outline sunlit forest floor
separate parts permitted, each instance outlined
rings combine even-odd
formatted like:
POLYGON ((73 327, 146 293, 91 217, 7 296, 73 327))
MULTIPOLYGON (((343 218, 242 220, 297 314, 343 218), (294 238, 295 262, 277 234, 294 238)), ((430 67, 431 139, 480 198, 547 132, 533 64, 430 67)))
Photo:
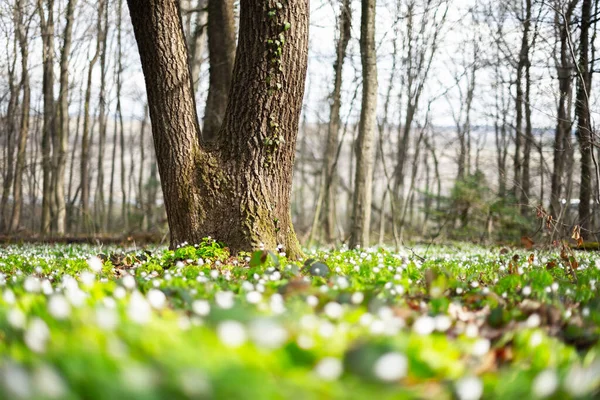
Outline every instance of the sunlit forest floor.
POLYGON ((201 245, 176 249, 52 244, 3 245, 0 250, 0 398, 7 399, 313 399, 424 398, 472 400, 482 398, 597 398, 600 394, 600 254, 560 249, 549 251, 463 245, 413 247, 394 252, 383 249, 311 251, 302 262, 289 262, 284 255, 265 251, 231 257, 226 248, 208 239, 201 245))

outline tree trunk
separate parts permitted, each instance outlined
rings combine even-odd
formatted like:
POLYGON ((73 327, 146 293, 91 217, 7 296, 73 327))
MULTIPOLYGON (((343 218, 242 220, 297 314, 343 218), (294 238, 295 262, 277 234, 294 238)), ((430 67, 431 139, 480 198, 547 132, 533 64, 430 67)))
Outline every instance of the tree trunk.
POLYGON ((148 229, 148 222, 147 214, 145 211, 145 207, 146 199, 145 201, 144 178, 144 172, 145 150, 145 132, 147 123, 148 111, 148 105, 146 104, 144 108, 144 112, 143 119, 141 123, 139 145, 140 157, 140 161, 138 181, 138 207, 142 214, 141 230, 144 231, 148 229))
POLYGON ((52 189, 52 138, 55 134, 55 116, 54 93, 54 21, 53 23, 54 0, 46 0, 47 16, 44 12, 44 6, 42 0, 38 0, 38 11, 40 18, 40 23, 42 34, 43 79, 42 84, 44 107, 43 111, 42 144, 42 160, 43 178, 41 224, 41 234, 49 234, 51 225, 51 206, 53 194, 52 189))
POLYGON ((6 152, 3 173, 3 181, 2 196, 0 202, 0 232, 7 232, 10 228, 10 216, 8 204, 11 189, 13 185, 14 173, 15 137, 17 133, 17 123, 16 116, 18 107, 20 86, 16 81, 15 71, 17 56, 17 39, 15 38, 12 51, 13 58, 10 63, 8 69, 8 77, 9 99, 6 118, 7 130, 6 146, 5 147, 6 152))
POLYGON ((577 135, 579 143, 581 155, 580 195, 579 212, 579 222, 583 236, 588 238, 590 227, 590 206, 592 191, 592 183, 591 179, 592 167, 592 132, 591 119, 589 105, 589 97, 591 86, 591 75, 589 69, 589 54, 590 42, 589 31, 591 19, 592 0, 583 0, 582 4, 581 19, 581 25, 577 90, 577 95, 575 109, 578 122, 577 129, 577 135))
POLYGON ((120 180, 122 201, 121 206, 121 219, 123 224, 123 228, 126 233, 129 229, 129 221, 128 202, 126 178, 125 151, 125 133, 121 102, 122 76, 123 71, 122 52, 122 6, 123 0, 118 0, 117 5, 117 36, 118 58, 117 65, 118 69, 117 76, 117 110, 120 135, 119 137, 120 141, 120 180))
POLYGON ((560 202, 564 185, 562 182, 565 171, 565 163, 567 159, 568 143, 569 137, 571 133, 571 110, 568 108, 569 98, 572 92, 572 77, 573 65, 569 51, 569 31, 573 13, 579 0, 572 0, 568 3, 567 10, 561 13, 557 10, 555 17, 555 21, 560 39, 560 52, 556 67, 558 79, 559 93, 559 97, 557 109, 557 123, 555 132, 553 162, 553 170, 551 179, 550 214, 556 219, 559 215, 561 207, 560 202))
POLYGON ((99 98, 99 110, 98 114, 99 128, 97 175, 96 194, 94 198, 95 212, 95 219, 101 231, 105 231, 107 227, 107 214, 105 208, 104 185, 104 159, 105 153, 107 124, 106 109, 106 100, 107 50, 108 24, 108 8, 107 4, 104 8, 102 17, 104 27, 103 31, 100 58, 101 77, 100 81, 99 98))
POLYGON ((363 89, 361 113, 357 146, 357 161, 354 188, 353 203, 353 216, 350 240, 350 249, 359 245, 364 247, 369 245, 370 220, 371 213, 373 157, 378 88, 375 35, 376 0, 363 0, 362 4, 360 48, 361 52, 363 83, 363 89))
POLYGON ((21 108, 21 117, 15 167, 15 172, 13 186, 13 209, 10 226, 10 231, 13 232, 19 228, 21 220, 21 213, 23 202, 23 184, 22 184, 26 158, 26 149, 29 131, 30 95, 30 89, 28 63, 29 48, 28 47, 28 28, 23 16, 24 6, 20 1, 15 6, 15 31, 21 54, 21 87, 23 92, 23 96, 21 108))
POLYGON ((87 227, 91 220, 90 207, 90 178, 89 174, 90 158, 90 144, 91 140, 90 125, 90 106, 92 86, 92 79, 94 67, 99 58, 103 41, 104 30, 102 24, 102 20, 104 12, 105 0, 99 0, 97 7, 98 12, 97 29, 96 49, 92 58, 89 62, 84 105, 84 118, 82 135, 80 173, 81 195, 81 221, 83 227, 87 227))
POLYGON ((208 0, 208 28, 209 70, 209 88, 205 111, 203 138, 207 141, 214 141, 218 134, 226 112, 228 96, 231 84, 235 55, 235 28, 233 0, 208 0))
POLYGON ((514 180, 513 193, 516 199, 523 199, 523 163, 522 150, 525 143, 526 137, 523 131, 523 107, 525 94, 523 88, 523 76, 529 61, 529 32, 531 20, 531 0, 526 0, 526 15, 523 21, 523 32, 517 66, 515 107, 516 109, 516 130, 514 156, 514 180))
MULTIPOLYGON (((531 152, 534 141, 531 118, 531 100, 530 96, 531 90, 531 70, 530 51, 534 38, 530 43, 529 34, 532 15, 532 0, 526 0, 526 11, 524 24, 525 28, 523 39, 522 57, 524 57, 523 71, 525 80, 525 88, 523 105, 525 114, 525 128, 524 147, 522 165, 521 197, 520 202, 522 215, 527 215, 529 211, 530 191, 530 166, 531 152)), ((536 33, 537 27, 534 31, 534 37, 536 33)))
POLYGON ((330 117, 328 127, 328 133, 324 159, 323 177, 324 181, 323 186, 324 229, 327 242, 333 242, 337 236, 336 227, 336 212, 335 201, 337 193, 337 174, 335 170, 336 159, 338 148, 340 124, 341 94, 343 65, 346 55, 348 44, 351 38, 351 31, 352 13, 350 0, 343 0, 339 20, 339 36, 336 48, 336 59, 334 63, 334 86, 331 95, 331 100, 330 117))
POLYGON ((207 0, 198 0, 196 9, 199 9, 195 12, 194 31, 192 37, 188 39, 189 61, 194 88, 194 94, 198 91, 200 73, 206 38, 207 11, 205 11, 207 0))
POLYGON ((301 251, 291 223, 290 200, 295 144, 303 95, 307 63, 309 0, 298 0, 279 7, 276 1, 257 2, 248 0, 241 1, 239 46, 234 68, 230 99, 219 136, 212 150, 204 149, 199 142, 199 129, 185 42, 175 0, 127 0, 145 76, 154 141, 173 247, 185 242, 198 243, 203 237, 210 236, 227 244, 233 253, 264 247, 273 249, 281 243, 292 258, 300 257, 301 251))
POLYGON ((76 0, 69 0, 67 4, 65 29, 63 39, 63 46, 61 51, 60 68, 60 90, 58 102, 59 108, 58 112, 59 120, 55 150, 55 166, 53 179, 56 209, 56 232, 60 235, 64 235, 66 230, 65 176, 69 133, 69 115, 68 111, 69 99, 68 95, 69 85, 69 62, 72 40, 72 34, 74 19, 75 4, 76 0))

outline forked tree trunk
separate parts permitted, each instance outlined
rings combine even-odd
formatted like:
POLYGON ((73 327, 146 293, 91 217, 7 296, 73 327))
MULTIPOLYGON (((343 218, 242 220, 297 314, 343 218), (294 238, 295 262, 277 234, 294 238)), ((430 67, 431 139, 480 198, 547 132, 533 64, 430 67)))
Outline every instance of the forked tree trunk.
POLYGON ((218 133, 224 118, 227 106, 227 99, 230 89, 235 56, 235 29, 233 0, 208 0, 208 23, 207 27, 209 58, 209 88, 205 112, 203 138, 208 141, 214 141, 218 133))
POLYGON ((290 257, 299 257, 301 251, 292 226, 290 211, 290 200, 295 144, 304 89, 307 61, 309 0, 286 2, 279 9, 277 1, 258 1, 242 0, 241 5, 239 42, 227 110, 215 148, 207 151, 199 142, 200 131, 195 105, 184 36, 175 0, 127 0, 145 76, 154 141, 173 247, 184 242, 197 243, 204 237, 211 236, 226 243, 234 253, 258 248, 263 244, 267 249, 282 244, 290 257))
POLYGON ((360 52, 362 63, 363 89, 361 115, 359 125, 359 133, 357 141, 357 161, 354 188, 352 223, 350 241, 350 248, 357 246, 369 246, 369 241, 373 172, 373 157, 377 102, 377 91, 378 87, 375 36, 375 28, 376 0, 362 0, 360 52))

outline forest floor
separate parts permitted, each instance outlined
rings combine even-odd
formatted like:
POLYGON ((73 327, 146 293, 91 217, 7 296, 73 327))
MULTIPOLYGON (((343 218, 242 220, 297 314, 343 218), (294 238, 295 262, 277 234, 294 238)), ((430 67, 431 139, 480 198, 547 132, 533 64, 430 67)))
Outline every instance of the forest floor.
POLYGON ((141 249, 81 244, 25 244, 0 246, 0 399, 186 399, 381 399, 424 398, 474 400, 478 399, 573 398, 591 399, 600 397, 600 253, 574 253, 567 249, 548 251, 464 245, 417 247, 399 252, 377 249, 309 252, 304 262, 289 262, 284 255, 264 251, 232 257, 218 244, 208 239, 203 244, 170 251, 162 247, 141 249))

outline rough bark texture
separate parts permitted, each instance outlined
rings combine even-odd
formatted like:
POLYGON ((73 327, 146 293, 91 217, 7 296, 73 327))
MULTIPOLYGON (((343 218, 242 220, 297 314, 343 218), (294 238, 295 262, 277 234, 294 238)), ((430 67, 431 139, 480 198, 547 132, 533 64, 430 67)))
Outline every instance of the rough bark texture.
POLYGON ((592 191, 592 182, 591 178, 592 168, 592 130, 589 105, 589 96, 591 85, 591 75, 589 69, 589 58, 590 38, 589 33, 591 17, 592 4, 592 0, 583 0, 582 4, 581 19, 580 48, 579 49, 580 55, 579 59, 576 104, 575 109, 578 122, 577 129, 577 135, 579 143, 581 156, 581 161, 579 217, 579 222, 583 236, 587 237, 591 225, 590 216, 590 206, 592 191))
POLYGON ((241 2, 239 42, 228 106, 219 136, 210 151, 200 146, 199 129, 183 31, 175 0, 127 0, 144 71, 154 140, 173 247, 184 242, 197 243, 205 236, 211 236, 226 243, 234 253, 258 248, 263 244, 267 249, 282 244, 291 257, 298 257, 301 253, 291 222, 290 211, 291 180, 299 118, 304 90, 307 59, 309 1, 305 0, 291 1, 279 9, 275 1, 260 2, 245 0, 241 2), (268 40, 278 40, 282 34, 286 41, 281 46, 281 53, 270 51, 268 40))
POLYGON ((350 248, 357 246, 369 246, 369 241, 372 189, 373 157, 377 102, 377 71, 375 33, 376 0, 363 0, 362 4, 360 48, 362 65, 363 87, 361 115, 356 149, 357 153, 357 161, 354 188, 353 203, 353 213, 350 242, 350 248))
POLYGON ((324 196, 323 200, 324 216, 323 220, 326 239, 329 242, 333 242, 337 236, 336 229, 336 212, 335 201, 337 193, 337 175, 335 171, 339 138, 339 133, 341 121, 340 116, 341 100, 342 75, 344 62, 348 45, 351 38, 351 31, 352 13, 350 0, 343 0, 341 7, 341 11, 338 24, 339 28, 339 36, 336 49, 336 59, 334 65, 334 86, 331 95, 330 121, 329 119, 327 142, 324 159, 324 196))
POLYGON ((228 95, 230 89, 235 56, 235 29, 233 0, 208 0, 208 30, 209 70, 209 89, 205 111, 203 139, 213 142, 218 134, 226 112, 228 95))

